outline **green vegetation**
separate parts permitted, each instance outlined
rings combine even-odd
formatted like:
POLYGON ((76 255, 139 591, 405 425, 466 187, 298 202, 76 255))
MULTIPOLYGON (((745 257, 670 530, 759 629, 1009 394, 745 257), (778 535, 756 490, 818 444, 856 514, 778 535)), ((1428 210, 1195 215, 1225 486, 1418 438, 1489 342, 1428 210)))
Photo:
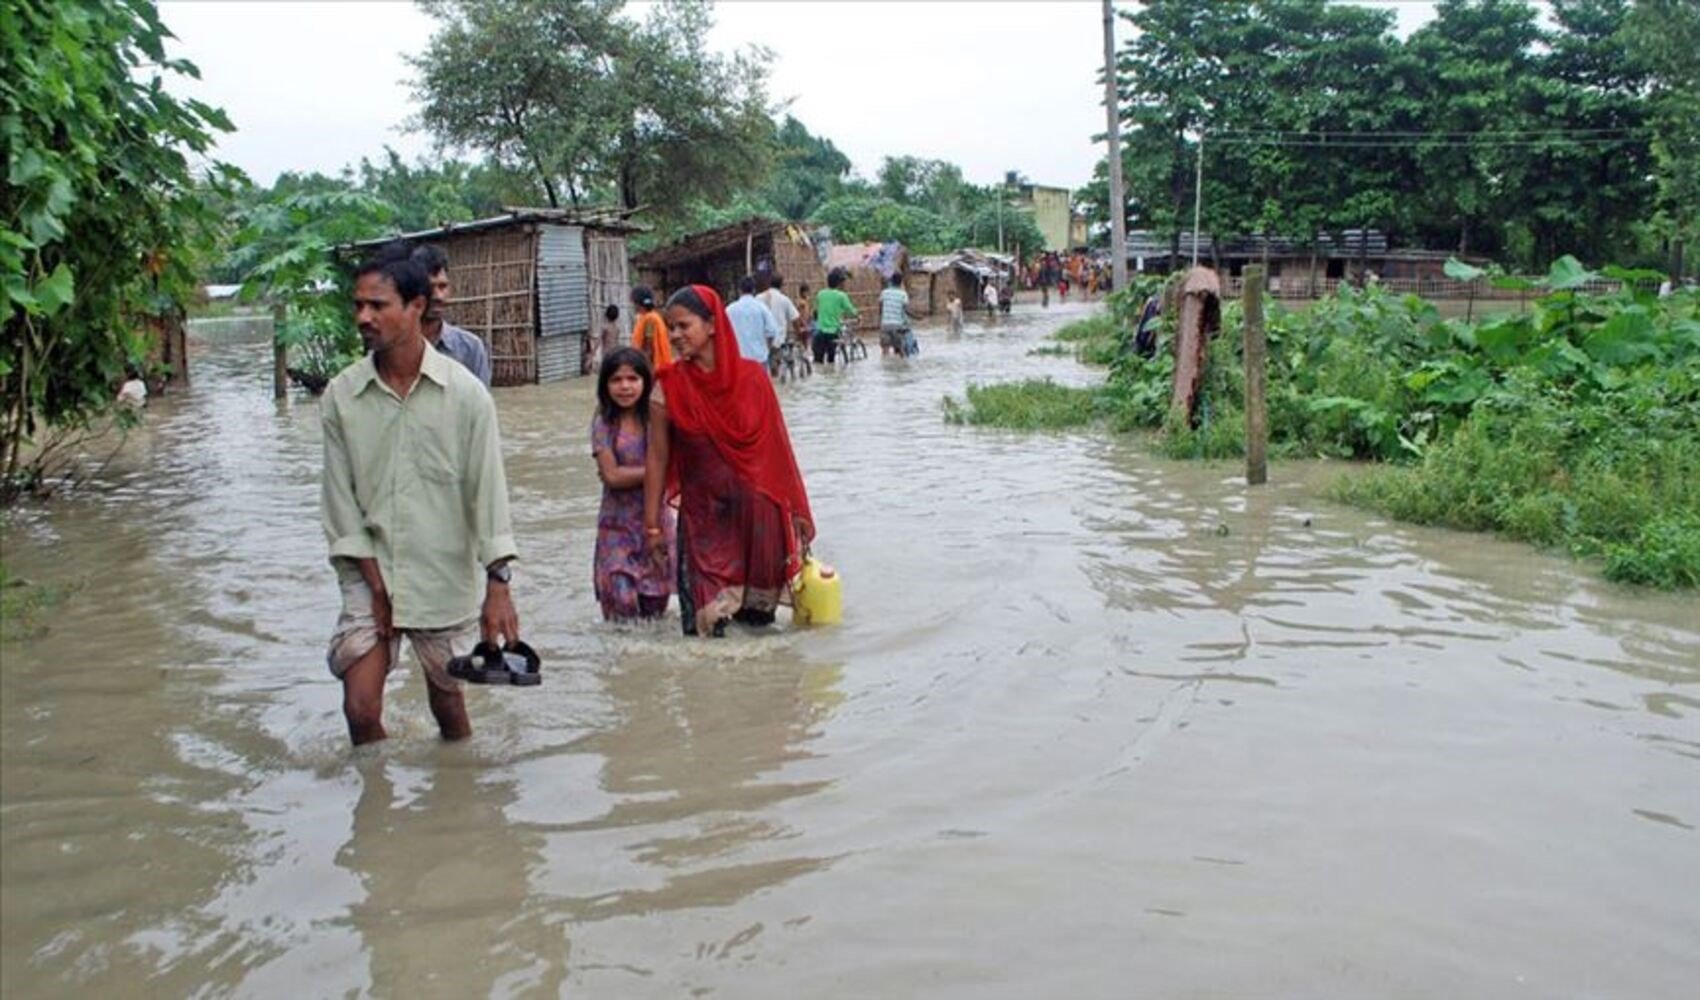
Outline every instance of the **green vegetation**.
POLYGON ((0 191, 0 295, 6 311, 0 353, 0 499, 51 492, 76 467, 77 442, 101 431, 114 411, 114 394, 128 366, 146 366, 149 323, 178 311, 193 287, 199 256, 218 219, 202 192, 238 175, 215 162, 197 184, 189 163, 210 149, 214 132, 232 128, 221 111, 198 101, 175 98, 165 86, 167 76, 199 76, 193 64, 166 56, 167 32, 147 0, 72 5, 45 0, 9 0, 0 24, 0 128, 8 169, 0 191))
POLYGON ((14 641, 39 635, 46 629, 40 620, 41 614, 57 605, 77 589, 68 585, 39 585, 23 579, 10 576, 4 566, 0 564, 0 641, 14 641))
POLYGON ((723 55, 708 50, 711 6, 702 0, 653 5, 638 19, 613 0, 573 4, 502 0, 425 0, 422 6, 439 24, 425 50, 412 60, 421 124, 445 146, 480 149, 505 168, 531 173, 552 206, 612 203, 629 210, 645 206, 655 218, 673 218, 698 198, 719 204, 762 178, 773 125, 767 110, 766 63, 758 49, 723 55))
MULTIPOLYGON (((1348 289, 1301 312, 1274 307, 1267 318, 1269 427, 1273 455, 1370 459, 1388 466, 1335 484, 1333 496, 1404 520, 1488 531, 1602 560, 1609 578, 1670 588, 1700 585, 1700 294, 1690 289, 1661 299, 1648 290, 1658 274, 1607 268, 1623 290, 1587 295, 1579 289, 1600 276, 1565 257, 1552 266, 1528 312, 1494 314, 1472 321, 1446 317, 1418 297, 1348 289)), ((1111 356, 1110 378, 1096 389, 1068 390, 1032 382, 970 389, 966 404, 947 403, 950 418, 959 423, 1020 428, 1079 426, 1102 418, 1115 428, 1157 430, 1162 451, 1178 458, 1230 458, 1244 453, 1243 374, 1238 303, 1224 309, 1225 332, 1211 342, 1196 425, 1173 424, 1169 413, 1174 363, 1167 349, 1143 359, 1130 351, 1135 296, 1111 296, 1112 312, 1059 331, 1078 347, 1081 356, 1111 356)))
POLYGON ((1062 386, 1049 379, 1033 379, 1017 383, 986 386, 970 385, 966 391, 966 405, 947 395, 943 401, 946 419, 955 424, 996 427, 1025 430, 1058 430, 1079 427, 1090 423, 1100 415, 1100 395, 1096 389, 1062 386))
MULTIPOLYGON (((1393 5, 1365 6, 1316 0, 1260 0, 1250 3, 1151 0, 1123 6, 1118 78, 1122 102, 1124 176, 1130 224, 1173 238, 1190 229, 1200 137, 1203 145, 1202 231, 1223 240, 1260 231, 1312 246, 1319 236, 1368 226, 1384 231, 1399 245, 1459 248, 1529 270, 1577 247, 1589 259, 1673 263, 1700 238, 1700 26, 1700 5, 1690 0, 1444 0, 1422 26, 1400 38, 1393 5)), ((1081 198, 1099 224, 1110 218, 1103 161, 1081 198)))
POLYGON ((337 245, 379 233, 393 216, 388 203, 358 191, 335 190, 289 195, 277 201, 261 201, 244 213, 231 257, 245 277, 241 298, 246 304, 262 298, 284 306, 284 318, 275 336, 288 350, 292 377, 315 391, 343 367, 362 356, 363 345, 352 322, 350 288, 345 269, 336 265, 332 252, 337 245))

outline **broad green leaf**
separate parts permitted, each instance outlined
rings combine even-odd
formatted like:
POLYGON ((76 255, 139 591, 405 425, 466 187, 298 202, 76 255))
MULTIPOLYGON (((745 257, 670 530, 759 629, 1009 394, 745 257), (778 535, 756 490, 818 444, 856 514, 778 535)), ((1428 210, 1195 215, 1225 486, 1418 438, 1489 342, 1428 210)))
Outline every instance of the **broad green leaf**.
POLYGON ((1583 339, 1583 349, 1595 360, 1610 365, 1631 365, 1647 359, 1656 359, 1664 353, 1657 341, 1653 320, 1642 306, 1631 306, 1622 310, 1583 339))
POLYGON ((1533 337, 1526 318, 1519 316, 1511 316, 1488 321, 1479 325, 1475 332, 1476 344, 1481 351, 1501 364, 1511 363, 1525 344, 1533 337))
POLYGON ((31 291, 27 282, 20 275, 7 275, 4 279, 4 288, 8 301, 31 315, 38 315, 40 311, 40 304, 31 291))
POLYGON ((1557 290, 1574 289, 1599 278, 1599 274, 1587 270, 1575 256, 1565 255, 1552 263, 1544 283, 1547 287, 1557 290))
POLYGON ((8 182, 14 186, 21 187, 29 184, 45 171, 45 161, 38 150, 31 148, 25 148, 12 157, 8 173, 8 182))
POLYGON ((1452 257, 1445 262, 1444 272, 1448 277, 1461 281, 1473 281, 1483 276, 1487 273, 1485 269, 1479 268, 1452 257))
POLYGON ((42 313, 47 316, 51 316, 74 301, 75 291, 74 278, 71 269, 61 261, 49 276, 35 284, 34 294, 41 306, 42 313))

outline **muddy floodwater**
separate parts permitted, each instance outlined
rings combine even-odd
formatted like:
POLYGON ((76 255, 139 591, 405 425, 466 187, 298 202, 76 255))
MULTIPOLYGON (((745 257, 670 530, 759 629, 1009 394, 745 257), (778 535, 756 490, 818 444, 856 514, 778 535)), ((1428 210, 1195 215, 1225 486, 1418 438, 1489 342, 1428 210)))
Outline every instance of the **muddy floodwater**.
POLYGON ((779 389, 820 527, 819 551, 845 574, 847 619, 840 627, 703 641, 602 625, 590 589, 597 484, 587 453, 590 380, 498 392, 519 547, 515 592, 527 637, 547 658, 540 689, 471 691, 475 738, 456 746, 438 742, 412 665, 392 678, 387 744, 351 752, 322 653, 338 602, 317 518, 320 429, 312 399, 270 400, 268 347, 237 335, 197 343, 192 392, 158 401, 96 490, 7 516, 5 561, 14 575, 81 588, 46 617, 47 633, 3 648, 0 985, 5 996, 752 997, 1692 997, 1700 978, 1700 618, 1696 599, 1618 588, 1570 561, 1493 538, 1402 526, 1319 500, 1317 489, 1340 467, 1275 463, 1272 486, 1248 493, 1233 466, 1161 461, 1132 437, 995 433, 945 425, 939 399, 969 383, 1042 372, 1076 382, 1094 377, 1067 358, 1028 356, 1075 307, 1027 310, 954 340, 923 330, 923 354, 909 363, 873 358, 779 389))

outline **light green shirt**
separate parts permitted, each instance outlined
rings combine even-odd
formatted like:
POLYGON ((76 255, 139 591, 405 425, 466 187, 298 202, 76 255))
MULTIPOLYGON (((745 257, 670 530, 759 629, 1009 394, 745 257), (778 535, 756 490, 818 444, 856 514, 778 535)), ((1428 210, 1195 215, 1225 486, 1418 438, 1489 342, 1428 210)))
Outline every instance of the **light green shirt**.
POLYGON ((324 454, 322 517, 332 560, 340 576, 358 572, 351 559, 376 558, 391 599, 393 624, 399 628, 443 628, 466 622, 480 613, 485 565, 515 556, 496 411, 490 394, 465 367, 437 351, 426 350, 419 379, 405 400, 380 379, 371 355, 350 366, 331 381, 321 399, 324 454))
POLYGON ((857 316, 858 314, 849 295, 838 289, 828 288, 820 291, 816 298, 816 319, 820 333, 831 336, 840 335, 844 316, 857 316))

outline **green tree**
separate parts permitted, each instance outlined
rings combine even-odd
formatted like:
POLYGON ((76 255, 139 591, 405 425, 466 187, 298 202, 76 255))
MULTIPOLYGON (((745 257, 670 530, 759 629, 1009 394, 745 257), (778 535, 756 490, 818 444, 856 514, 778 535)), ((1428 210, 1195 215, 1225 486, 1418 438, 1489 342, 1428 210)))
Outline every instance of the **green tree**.
POLYGON ((1659 232, 1672 243, 1671 272, 1680 275, 1684 269, 1683 248, 1700 244, 1700 8, 1687 0, 1638 0, 1623 27, 1632 57, 1648 72, 1651 85, 1651 119, 1656 182, 1656 213, 1652 219, 1659 232))
POLYGON ((418 74, 413 93, 421 105, 418 123, 444 145, 478 148, 505 167, 533 171, 551 206, 560 207, 564 198, 576 204, 596 180, 597 161, 605 135, 605 62, 616 43, 619 0, 593 0, 572 4, 545 3, 540 0, 420 0, 424 10, 441 24, 423 54, 409 59, 418 74))
POLYGON ((1197 132, 1208 124, 1228 73, 1227 57, 1233 50, 1233 39, 1249 13, 1249 5, 1238 0, 1224 3, 1189 3, 1182 0, 1153 0, 1134 11, 1121 10, 1117 14, 1132 27, 1129 40, 1117 55, 1117 86, 1126 132, 1124 138, 1124 178, 1132 215, 1137 225, 1170 234, 1172 251, 1178 254, 1180 233, 1190 226, 1197 132))
POLYGON ((765 87, 767 53, 755 50, 723 55, 708 50, 707 39, 712 26, 711 5, 705 0, 675 0, 652 6, 641 26, 618 21, 620 28, 603 61, 611 69, 601 83, 605 97, 603 110, 610 132, 602 175, 613 178, 622 208, 648 207, 654 217, 669 218, 695 199, 718 203, 758 184, 766 175, 775 143, 765 87))
MULTIPOLYGON (((214 132, 233 128, 222 112, 199 101, 176 98, 164 88, 167 76, 199 76, 192 63, 166 57, 168 31, 149 0, 78 4, 39 0, 9 0, 0 22, 0 49, 7 72, 0 74, 0 131, 7 158, 6 184, 0 186, 0 279, 6 303, 5 336, 0 342, 0 494, 50 487, 53 439, 76 434, 112 410, 113 392, 127 364, 138 364, 147 356, 144 329, 148 318, 179 311, 192 290, 198 253, 216 227, 190 160, 208 153, 214 132)), ((212 162, 204 170, 215 179, 234 182, 239 173, 212 162)))
POLYGON ((947 161, 907 156, 887 156, 883 161, 876 178, 875 185, 880 195, 893 201, 922 208, 948 218, 962 217, 973 207, 972 203, 984 201, 986 197, 965 182, 960 167, 947 161))
POLYGON ((551 205, 611 200, 628 209, 643 207, 662 220, 686 212, 695 201, 719 202, 762 181, 773 143, 773 125, 766 108, 766 69, 758 50, 721 56, 706 49, 711 7, 700 0, 684 0, 652 6, 643 22, 624 16, 622 0, 587 0, 573 5, 537 0, 421 0, 426 10, 441 23, 425 53, 410 60, 418 73, 414 91, 422 106, 418 123, 444 144, 482 149, 501 166, 531 171, 551 205))
POLYGON ((385 146, 383 159, 376 163, 364 158, 357 165, 358 189, 389 204, 394 210, 394 225, 408 233, 500 214, 506 206, 538 204, 544 195, 534 178, 528 173, 510 170, 488 161, 469 162, 450 158, 424 160, 408 166, 394 150, 385 146))
POLYGON ((915 253, 935 253, 950 250, 957 234, 950 221, 924 208, 904 204, 885 198, 848 195, 832 199, 821 205, 811 217, 811 221, 831 228, 835 240, 842 243, 873 241, 898 241, 915 253))
MULTIPOLYGON (((981 205, 961 220, 947 249, 971 247, 997 251, 999 244, 999 213, 994 194, 989 193, 981 199, 981 205)), ((1030 212, 1019 210, 1006 201, 1001 218, 1004 249, 1013 254, 1018 247, 1025 257, 1044 249, 1045 240, 1030 212)))
POLYGON ((840 193, 850 175, 851 162, 828 138, 814 135, 796 118, 788 114, 776 130, 776 146, 773 166, 761 190, 761 201, 782 217, 789 220, 804 220, 827 199, 840 193))
POLYGON ((316 392, 331 376, 360 356, 362 345, 351 319, 350 287, 346 270, 338 265, 333 252, 339 246, 393 232, 394 208, 382 200, 345 184, 332 190, 296 191, 259 202, 245 212, 232 263, 243 272, 245 301, 264 299, 283 306, 282 322, 274 334, 289 353, 292 374, 316 392))

